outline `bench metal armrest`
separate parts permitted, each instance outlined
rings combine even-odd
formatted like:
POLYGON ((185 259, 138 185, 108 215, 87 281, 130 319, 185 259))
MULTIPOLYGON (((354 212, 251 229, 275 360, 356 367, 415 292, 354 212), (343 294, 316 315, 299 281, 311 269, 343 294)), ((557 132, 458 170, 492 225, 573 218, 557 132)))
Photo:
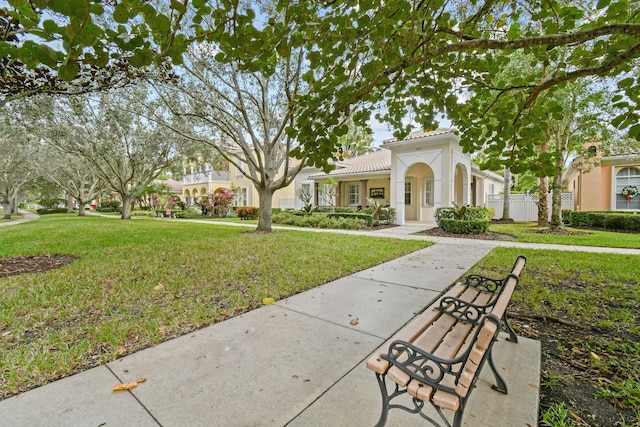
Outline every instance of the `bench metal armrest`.
POLYGON ((465 277, 464 282, 465 285, 478 289, 480 291, 494 293, 498 293, 504 284, 505 279, 496 279, 476 274, 472 274, 465 277))
POLYGON ((464 359, 460 357, 453 359, 444 359, 424 351, 410 343, 402 340, 398 340, 391 343, 388 354, 381 355, 382 358, 388 361, 410 377, 433 388, 455 393, 455 389, 441 384, 445 376, 452 375, 457 379, 460 373, 459 370, 464 359))
POLYGON ((381 355, 381 357, 410 377, 437 390, 442 390, 456 394, 456 388, 442 384, 443 380, 447 375, 455 378, 454 384, 458 383, 466 362, 472 350, 485 323, 489 321, 494 323, 498 326, 492 340, 494 341, 500 329, 501 322, 499 318, 492 314, 487 314, 481 319, 470 343, 463 353, 452 359, 441 358, 425 351, 408 342, 400 340, 393 341, 389 348, 389 353, 381 355))
POLYGON ((488 303, 483 305, 474 304, 457 298, 448 296, 440 299, 439 305, 434 309, 452 316, 462 322, 472 323, 472 324, 477 325, 483 316, 491 311, 498 299, 497 296, 488 303))

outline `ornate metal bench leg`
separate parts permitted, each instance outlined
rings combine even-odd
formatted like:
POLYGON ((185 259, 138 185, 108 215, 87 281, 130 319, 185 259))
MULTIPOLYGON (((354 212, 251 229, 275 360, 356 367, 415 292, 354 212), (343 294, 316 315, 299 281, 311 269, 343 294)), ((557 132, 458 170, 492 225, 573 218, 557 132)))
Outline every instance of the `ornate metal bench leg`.
POLYGON ((514 343, 517 343, 518 341, 517 335, 515 333, 508 321, 508 319, 506 311, 505 311, 502 319, 505 326, 509 334, 509 336, 506 340, 514 343))
POLYGON ((498 372, 496 368, 494 363, 492 354, 493 346, 491 346, 490 350, 489 348, 488 361, 489 365, 494 375, 496 383, 495 385, 492 385, 492 389, 504 394, 508 394, 507 386, 505 382, 498 372))
POLYGON ((382 399, 382 409, 380 417, 376 427, 382 427, 386 424, 389 408, 390 402, 389 404, 390 399, 387 390, 386 385, 385 376, 378 373, 376 373, 376 377, 380 388, 382 399))

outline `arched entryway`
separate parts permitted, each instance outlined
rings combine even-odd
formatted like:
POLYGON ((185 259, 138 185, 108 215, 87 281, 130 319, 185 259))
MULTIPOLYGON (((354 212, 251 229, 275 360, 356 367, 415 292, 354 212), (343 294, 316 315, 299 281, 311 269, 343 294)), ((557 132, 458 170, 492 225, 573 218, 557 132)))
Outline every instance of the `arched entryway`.
POLYGON ((467 168, 463 164, 459 163, 455 166, 454 177, 454 181, 453 185, 454 193, 453 192, 454 197, 453 201, 457 206, 461 206, 466 205, 470 203, 469 196, 469 181, 467 168))
POLYGON ((404 181, 404 207, 405 221, 414 221, 424 223, 430 223, 434 221, 434 215, 435 211, 434 204, 434 171, 430 166, 421 162, 414 164, 407 169, 404 181))

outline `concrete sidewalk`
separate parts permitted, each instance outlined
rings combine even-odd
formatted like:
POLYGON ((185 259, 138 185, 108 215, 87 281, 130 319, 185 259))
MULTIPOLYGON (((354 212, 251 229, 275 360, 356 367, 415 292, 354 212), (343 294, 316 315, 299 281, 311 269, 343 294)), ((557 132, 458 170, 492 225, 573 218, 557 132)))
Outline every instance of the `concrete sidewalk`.
MULTIPOLYGON (((377 420, 382 406, 375 375, 364 366, 367 356, 491 250, 495 244, 462 240, 447 241, 294 296, 90 370, 0 402, 0 424, 15 426, 296 426, 372 426, 377 420), (111 392, 112 385, 133 380, 144 376, 148 380, 130 391, 111 392)), ((535 340, 522 339, 517 345, 500 339, 493 353, 510 389, 506 396, 490 390, 490 369, 484 369, 477 388, 472 394, 464 418, 464 425, 525 426, 537 424, 540 346, 535 340)), ((396 410, 390 413, 388 426, 425 426, 426 422, 419 417, 396 410)))

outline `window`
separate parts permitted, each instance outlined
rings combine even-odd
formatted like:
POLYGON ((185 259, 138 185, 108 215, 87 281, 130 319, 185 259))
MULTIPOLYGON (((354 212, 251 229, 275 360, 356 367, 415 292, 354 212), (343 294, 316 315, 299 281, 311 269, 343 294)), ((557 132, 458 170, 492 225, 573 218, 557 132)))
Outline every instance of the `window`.
POLYGON ((360 205, 361 201, 360 194, 360 183, 348 183, 347 186, 347 204, 350 206, 356 206, 360 205))
POLYGON ((236 176, 237 177, 242 177, 243 175, 242 170, 244 167, 245 166, 243 161, 238 159, 237 163, 236 176))
POLYGON ((234 203, 234 206, 248 206, 248 190, 245 186, 245 188, 236 188, 234 203))
POLYGON ((640 169, 629 167, 621 168, 616 176, 615 202, 616 209, 640 209, 640 195, 629 199, 621 193, 626 186, 634 186, 640 189, 640 169))
POLYGON ((495 184, 489 184, 489 193, 490 195, 494 195, 496 194, 495 191, 495 184))
POLYGON ((433 201, 433 182, 434 184, 433 178, 425 178, 424 183, 424 205, 427 206, 433 206, 434 202, 433 201))
POLYGON ((412 180, 406 180, 405 183, 405 205, 411 206, 412 204, 412 180))

